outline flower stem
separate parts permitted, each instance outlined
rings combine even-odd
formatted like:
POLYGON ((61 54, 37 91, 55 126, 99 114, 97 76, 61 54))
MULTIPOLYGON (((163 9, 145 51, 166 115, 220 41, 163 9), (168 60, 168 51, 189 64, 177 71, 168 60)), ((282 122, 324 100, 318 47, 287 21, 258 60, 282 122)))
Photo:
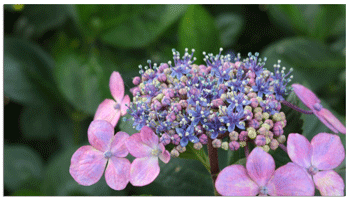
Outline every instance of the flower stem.
POLYGON ((249 154, 249 150, 248 143, 244 148, 246 158, 248 158, 249 154))
POLYGON ((208 153, 210 165, 210 170, 211 176, 213 181, 214 191, 215 196, 219 196, 219 195, 215 188, 215 182, 219 172, 220 172, 218 160, 218 154, 217 149, 213 147, 212 142, 213 141, 209 136, 208 141, 208 153))
POLYGON ((287 153, 287 147, 283 144, 279 144, 279 147, 287 153))
POLYGON ((304 110, 293 104, 287 101, 283 100, 282 99, 281 103, 299 112, 306 114, 313 114, 313 111, 311 110, 304 110))

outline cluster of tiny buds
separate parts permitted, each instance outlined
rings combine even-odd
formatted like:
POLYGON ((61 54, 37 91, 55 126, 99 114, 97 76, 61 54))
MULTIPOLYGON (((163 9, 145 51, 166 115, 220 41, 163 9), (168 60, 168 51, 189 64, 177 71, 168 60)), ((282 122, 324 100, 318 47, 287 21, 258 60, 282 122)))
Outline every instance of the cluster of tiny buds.
POLYGON ((285 75, 285 67, 280 70, 280 60, 275 67, 275 74, 264 68, 266 57, 262 62, 257 53, 253 55, 249 53, 248 58, 241 61, 240 53, 236 56, 229 55, 222 55, 222 47, 218 55, 203 53, 206 65, 197 65, 192 63, 196 60, 193 56, 194 48, 191 55, 186 47, 184 55, 181 59, 179 52, 173 50, 173 58, 174 62, 162 63, 159 66, 148 61, 149 66, 140 67, 140 76, 133 79, 135 87, 131 89, 133 96, 128 112, 134 122, 134 128, 139 130, 144 126, 150 127, 159 135, 161 144, 174 146, 170 154, 175 157, 186 151, 186 147, 190 142, 193 148, 199 150, 211 139, 214 148, 221 148, 235 151, 249 143, 263 147, 266 151, 270 149, 275 150, 280 144, 285 142, 283 130, 287 123, 284 113, 280 112, 281 106, 280 102, 288 92, 286 85, 293 77, 287 78, 292 70, 285 75))

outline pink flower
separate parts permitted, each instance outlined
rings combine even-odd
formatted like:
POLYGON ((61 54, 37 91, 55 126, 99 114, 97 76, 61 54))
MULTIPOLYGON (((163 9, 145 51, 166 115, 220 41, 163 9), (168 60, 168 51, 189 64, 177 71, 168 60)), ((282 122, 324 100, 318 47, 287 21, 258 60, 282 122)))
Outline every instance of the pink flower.
POLYGON ((158 158, 164 162, 164 163, 168 163, 170 159, 170 153, 167 151, 162 143, 159 143, 159 139, 157 135, 153 132, 151 128, 144 126, 139 133, 134 134, 128 138, 125 144, 131 155, 137 158, 132 162, 130 169, 130 183, 135 186, 144 186, 149 184, 154 181, 160 172, 160 168, 158 162, 158 158))
POLYGON ((121 190, 125 188, 129 180, 130 161, 123 157, 126 157, 128 153, 124 143, 129 136, 126 132, 119 132, 114 135, 114 127, 109 122, 102 120, 94 120, 90 125, 88 129, 88 140, 91 145, 82 146, 73 154, 69 171, 75 181, 84 186, 89 186, 99 181, 103 174, 107 161, 108 163, 106 169, 105 178, 108 185, 115 190, 121 190))
POLYGON ((346 129, 344 125, 327 109, 323 108, 321 104, 319 103, 322 102, 318 98, 312 91, 305 87, 299 84, 293 84, 292 86, 293 88, 295 93, 298 97, 308 108, 312 110, 315 115, 319 118, 322 123, 326 125, 329 129, 336 133, 340 132, 341 133, 345 134, 346 133, 346 129))
POLYGON ((306 169, 308 173, 310 178, 312 177, 317 189, 320 191, 321 195, 326 196, 344 196, 344 184, 343 180, 336 172, 332 170, 341 164, 345 156, 345 151, 340 139, 339 136, 331 134, 325 133, 320 133, 313 137, 310 143, 305 136, 296 133, 292 133, 288 135, 287 146, 287 151, 290 158, 294 163, 306 169))
POLYGON ((120 117, 126 114, 128 108, 125 104, 129 105, 130 101, 130 99, 128 95, 124 95, 124 83, 122 78, 120 74, 119 73, 114 71, 111 76, 110 78, 109 85, 111 93, 114 99, 115 100, 109 99, 105 99, 98 107, 94 117, 94 120, 104 120, 109 122, 115 127, 120 117))
POLYGON ((260 147, 256 147, 250 154, 247 159, 246 168, 241 165, 232 165, 225 168, 220 172, 215 183, 216 190, 222 195, 227 196, 254 196, 258 194, 264 196, 268 195, 273 196, 310 196, 314 195, 314 186, 311 180, 303 169, 292 163, 288 163, 275 171, 275 163, 271 155, 267 153, 260 147))

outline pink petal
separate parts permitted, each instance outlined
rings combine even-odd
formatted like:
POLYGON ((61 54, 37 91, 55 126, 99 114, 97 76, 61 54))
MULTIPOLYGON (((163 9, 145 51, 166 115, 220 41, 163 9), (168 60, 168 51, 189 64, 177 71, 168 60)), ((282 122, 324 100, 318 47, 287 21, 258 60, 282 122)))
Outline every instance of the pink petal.
POLYGON ((106 169, 105 178, 106 182, 112 189, 117 190, 123 190, 127 185, 129 181, 130 173, 130 165, 131 165, 129 160, 125 158, 117 158, 113 156, 109 159, 109 162, 106 169))
POLYGON ((115 127, 120 117, 120 110, 116 109, 115 107, 117 103, 113 100, 109 99, 105 99, 98 107, 94 117, 94 120, 103 120, 107 121, 113 125, 115 127))
POLYGON ((90 145, 86 145, 79 148, 73 155, 71 159, 71 163, 69 171, 74 180, 80 184, 85 186, 89 186, 98 182, 100 178, 101 178, 104 171, 104 169, 106 165, 107 159, 104 158, 103 152, 99 151, 91 146, 90 145))
POLYGON ((241 165, 232 165, 223 169, 219 174, 217 178, 215 183, 215 187, 218 192, 219 193, 224 196, 254 196, 258 194, 259 192, 259 187, 254 181, 250 179, 249 175, 247 174, 247 170, 241 165))
POLYGON ((326 126, 332 131, 335 133, 336 133, 340 132, 329 122, 327 120, 325 117, 323 112, 324 108, 322 108, 321 111, 319 111, 313 110, 315 116, 326 126))
POLYGON ((123 117, 126 113, 127 114, 128 107, 130 103, 130 97, 127 95, 126 94, 121 103, 121 114, 123 117))
POLYGON ((341 133, 345 134, 346 133, 346 129, 344 125, 327 109, 323 108, 324 109, 320 109, 322 110, 317 113, 322 116, 323 116, 324 120, 326 120, 327 121, 329 125, 325 124, 326 126, 330 128, 333 132, 338 133, 338 130, 341 133), (335 132, 334 130, 335 128, 335 132))
POLYGON ((90 144, 95 148, 103 152, 108 151, 110 148, 111 140, 114 135, 114 128, 109 122, 102 120, 93 120, 89 126, 88 131, 88 139, 90 144))
POLYGON ((253 151, 248 155, 246 166, 248 174, 252 180, 256 182, 260 187, 265 186, 267 182, 275 171, 275 163, 273 157, 269 154, 265 152, 262 148, 258 147, 257 147, 253 149, 253 151))
POLYGON ((312 150, 312 154, 311 161, 312 165, 320 170, 328 170, 333 169, 340 165, 344 159, 345 157, 345 151, 339 136, 331 134, 325 133, 318 133, 311 141, 312 150))
POLYGON ((158 143, 160 144, 158 145, 160 150, 161 150, 162 153, 159 155, 159 159, 165 163, 168 163, 170 160, 170 154, 167 150, 166 151, 164 145, 162 143, 158 143))
POLYGON ((157 157, 149 156, 151 157, 137 158, 132 162, 130 170, 130 183, 135 186, 144 186, 149 184, 155 180, 159 173, 160 172, 160 168, 158 164, 158 157, 157 157))
POLYGON ((152 154, 152 148, 145 144, 141 139, 141 135, 140 133, 136 133, 131 136, 125 141, 125 144, 130 154, 138 158, 146 157, 152 154))
POLYGON ((302 102, 309 108, 313 110, 314 110, 313 106, 317 103, 320 103, 320 101, 316 95, 310 90, 302 85, 298 84, 292 84, 292 86, 294 90, 295 93, 302 102))
POLYGON ((110 78, 109 85, 111 93, 113 97, 118 103, 122 102, 122 100, 124 96, 124 83, 122 78, 119 72, 114 71, 111 76, 110 78))
POLYGON ((117 132, 114 136, 112 140, 111 146, 111 150, 112 154, 116 157, 124 157, 128 155, 128 151, 126 147, 125 142, 129 137, 129 135, 127 133, 123 132, 117 132))
POLYGON ((267 185, 268 190, 268 194, 272 196, 313 196, 315 191, 314 183, 305 170, 301 167, 291 162, 277 169, 267 185))
POLYGON ((152 129, 147 126, 144 126, 141 130, 140 132, 142 141, 153 149, 156 149, 158 145, 159 141, 159 140, 158 136, 154 133, 152 129))
POLYGON ((292 161, 302 167, 306 168, 310 167, 311 163, 312 148, 310 144, 310 143, 305 136, 295 133, 290 133, 288 137, 287 144, 287 151, 289 156, 292 161))
POLYGON ((328 171, 322 171, 317 173, 313 176, 316 187, 320 192, 322 196, 344 196, 344 182, 340 175, 338 175, 335 171, 331 170, 326 170, 328 171))

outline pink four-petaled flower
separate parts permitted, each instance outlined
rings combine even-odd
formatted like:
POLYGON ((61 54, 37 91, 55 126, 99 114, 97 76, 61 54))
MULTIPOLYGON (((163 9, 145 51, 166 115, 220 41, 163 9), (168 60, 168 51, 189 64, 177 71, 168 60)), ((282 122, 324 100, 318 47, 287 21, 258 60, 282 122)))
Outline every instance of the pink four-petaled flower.
POLYGON ((130 99, 128 95, 124 95, 124 83, 122 78, 120 74, 119 73, 114 71, 111 76, 110 78, 109 85, 111 93, 114 99, 115 100, 109 99, 105 99, 98 107, 94 117, 94 120, 105 120, 109 122, 115 127, 120 117, 121 116, 125 115, 127 112, 128 107, 125 105, 129 105, 130 101, 130 99))
POLYGON ((341 133, 345 134, 346 133, 346 129, 344 125, 327 109, 323 108, 321 104, 320 105, 320 100, 312 91, 305 87, 299 84, 292 84, 295 93, 298 97, 306 106, 312 110, 315 115, 319 118, 322 123, 326 125, 329 129, 336 133, 340 132, 341 133))
POLYGON ((107 161, 108 162, 105 174, 106 183, 114 190, 121 190, 125 188, 129 181, 130 161, 123 157, 127 156, 128 152, 125 146, 125 142, 129 135, 124 132, 119 132, 114 135, 114 127, 109 122, 102 120, 94 120, 90 125, 88 129, 88 140, 91 145, 82 146, 73 154, 69 171, 75 181, 84 186, 89 186, 96 183, 102 176, 106 166, 107 161))
POLYGON ((126 140, 125 144, 131 155, 137 158, 132 162, 130 169, 130 183, 135 186, 144 186, 149 184, 154 181, 160 172, 160 168, 158 162, 158 158, 164 162, 164 163, 168 163, 170 159, 170 153, 167 151, 162 143, 159 143, 159 139, 157 135, 153 132, 151 128, 144 126, 139 133, 135 133, 126 140))
POLYGON ((287 151, 290 158, 293 162, 302 167, 305 168, 311 179, 311 176, 317 188, 323 196, 344 196, 344 184, 343 180, 336 172, 332 170, 341 164, 345 156, 345 151, 340 139, 339 136, 331 134, 325 133, 320 133, 313 137, 310 143, 305 136, 298 134, 291 133, 288 137, 287 144, 287 151))
POLYGON ((273 157, 267 153, 260 147, 256 147, 250 154, 247 159, 246 168, 241 165, 232 165, 225 168, 220 172, 215 183, 216 190, 222 195, 227 196, 254 196, 259 194, 264 196, 268 195, 273 196, 310 196, 314 195, 314 186, 311 180, 303 169, 292 163, 287 163, 286 165, 282 166, 275 171, 275 163, 273 157))

